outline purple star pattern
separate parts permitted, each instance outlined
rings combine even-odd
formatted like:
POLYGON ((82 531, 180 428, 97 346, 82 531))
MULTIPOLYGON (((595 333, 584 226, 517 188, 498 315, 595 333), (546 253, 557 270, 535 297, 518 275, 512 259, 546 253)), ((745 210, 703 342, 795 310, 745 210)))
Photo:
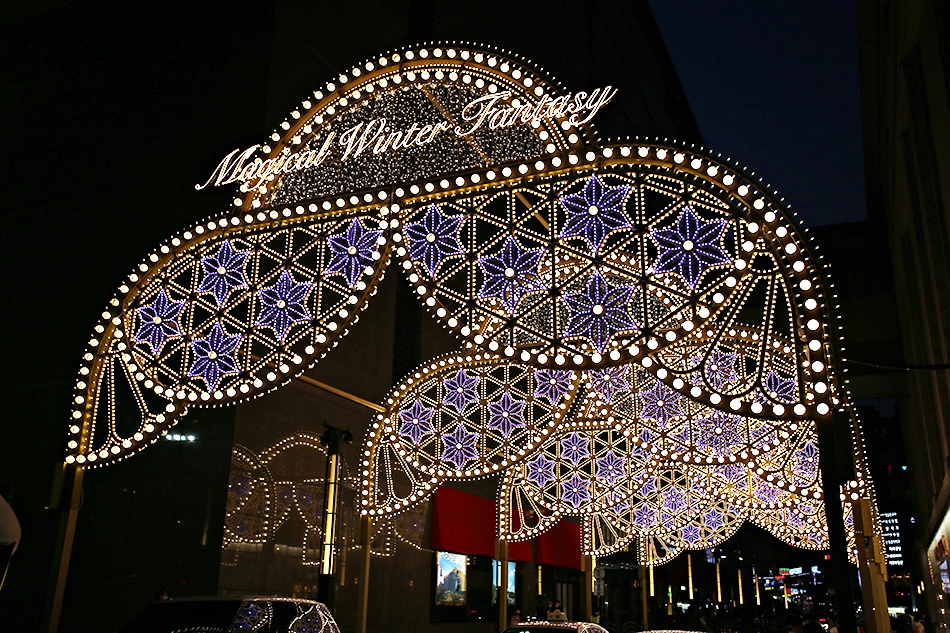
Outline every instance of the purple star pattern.
POLYGON ((731 453, 731 447, 743 443, 743 440, 737 429, 741 420, 739 416, 725 413, 715 409, 708 417, 697 419, 695 424, 697 433, 696 446, 709 449, 717 456, 723 457, 731 453))
POLYGON ((755 497, 761 501, 770 504, 775 503, 779 495, 779 490, 774 486, 764 482, 760 482, 755 491, 755 497))
POLYGON ((659 256, 654 266, 654 272, 678 272, 693 289, 703 272, 708 269, 717 265, 730 264, 731 260, 718 244, 720 238, 727 224, 726 220, 719 220, 704 222, 695 216, 690 208, 686 207, 680 215, 675 229, 659 229, 650 233, 660 250, 659 256))
POLYGON ((522 249, 514 238, 510 235, 498 255, 484 257, 479 260, 486 277, 478 296, 482 298, 496 297, 501 299, 509 312, 513 314, 522 296, 529 291, 546 289, 537 273, 537 265, 543 253, 543 249, 522 249))
POLYGON ((623 228, 632 228, 632 225, 622 210, 622 203, 629 189, 627 186, 605 187, 595 174, 588 179, 582 194, 563 196, 560 201, 567 211, 567 221, 561 233, 560 238, 576 236, 585 238, 596 253, 610 232, 623 228))
POLYGON ((773 370, 769 372, 766 378, 766 390, 771 398, 784 402, 793 402, 795 399, 795 394, 796 380, 792 379, 785 379, 773 370))
POLYGON ((651 494, 657 491, 656 477, 654 476, 646 480, 639 490, 640 494, 644 496, 651 494))
POLYGON ((215 254, 202 258, 200 263, 205 274, 197 290, 200 293, 212 292, 219 307, 226 302, 231 291, 248 285, 243 268, 249 253, 233 250, 229 241, 224 241, 215 254))
POLYGON ((430 433, 434 433, 434 429, 431 419, 433 415, 434 411, 423 406, 419 400, 415 400, 410 408, 399 411, 399 417, 402 423, 399 429, 399 434, 411 438, 413 444, 418 445, 423 435, 430 433))
POLYGON ((661 495, 662 499, 662 508, 671 513, 675 513, 686 506, 686 494, 678 488, 670 488, 663 491, 661 495))
POLYGON ((654 419, 658 422, 661 428, 665 427, 671 417, 685 415, 678 403, 682 395, 658 381, 652 390, 639 392, 640 397, 643 403, 642 417, 654 419))
POLYGON ((468 433, 460 423, 454 433, 446 435, 442 437, 443 447, 443 460, 450 461, 455 465, 456 469, 461 469, 469 460, 478 458, 478 453, 475 447, 478 438, 478 434, 474 433, 468 433))
POLYGON ((575 465, 584 458, 589 456, 588 444, 589 442, 588 438, 580 435, 575 431, 571 434, 561 440, 561 456, 569 460, 575 465))
POLYGON ((819 456, 818 449, 811 441, 807 441, 802 448, 795 451, 795 457, 794 472, 797 477, 801 479, 801 483, 811 482, 818 474, 819 456))
POLYGON ((657 515, 656 511, 647 504, 645 503, 634 509, 634 515, 633 522, 637 525, 643 528, 648 528, 656 523, 657 515))
POLYGON ((359 219, 353 219, 344 235, 335 235, 327 237, 327 243, 332 253, 330 261, 325 270, 325 274, 334 273, 342 274, 351 288, 355 285, 360 276, 366 268, 373 265, 374 261, 372 254, 376 248, 378 238, 383 234, 381 230, 367 230, 359 219))
POLYGON ((600 370, 596 370, 589 373, 592 389, 601 395, 606 402, 610 402, 614 394, 629 391, 630 387, 624 378, 627 369, 624 365, 600 370))
POLYGON ((429 206, 425 216, 421 221, 405 225, 405 233, 408 243, 411 258, 422 265, 433 279, 441 263, 449 256, 465 254, 458 238, 458 232, 464 217, 460 215, 454 216, 443 216, 435 204, 429 206))
POLYGON ((616 454, 614 451, 610 450, 603 457, 596 459, 596 476, 607 481, 611 486, 618 479, 624 476, 624 459, 616 454))
POLYGON ((499 400, 488 404, 488 410, 490 418, 487 424, 487 428, 497 429, 506 437, 510 436, 511 432, 514 428, 524 427, 525 423, 522 416, 522 412, 525 405, 523 401, 516 400, 511 398, 508 392, 504 392, 499 400))
POLYGON ((683 539, 692 546, 700 539, 700 529, 692 523, 690 523, 683 528, 682 533, 683 539))
POLYGON ((216 323, 206 338, 193 340, 191 345, 194 356, 194 360, 189 370, 189 376, 202 378, 210 391, 214 391, 223 376, 236 374, 240 371, 236 363, 235 352, 242 338, 241 334, 227 335, 219 323, 216 323))
POLYGON ((178 302, 170 301, 166 293, 165 289, 161 289, 152 303, 137 308, 141 323, 134 340, 147 342, 152 350, 153 355, 158 355, 165 341, 169 338, 181 336, 179 324, 177 320, 185 303, 184 301, 178 302))
POLYGON ((554 470, 555 462, 547 458, 543 454, 532 460, 527 462, 527 479, 536 484, 539 488, 543 488, 548 484, 555 480, 554 470))
POLYGON ((590 480, 582 477, 575 472, 570 479, 562 482, 562 498, 570 503, 576 508, 580 506, 581 502, 589 500, 590 496, 589 490, 590 480))
POLYGON ((534 397, 543 397, 549 400, 553 406, 570 388, 571 372, 564 370, 552 370, 544 369, 538 371, 534 374, 536 382, 534 393, 534 397))
POLYGON ((618 332, 636 329, 636 325, 625 308, 634 289, 628 286, 611 287, 599 273, 595 273, 588 283, 584 292, 565 295, 563 299, 570 309, 571 315, 563 333, 564 337, 575 336, 587 336, 598 350, 602 351, 610 337, 618 332))
POLYGON ((254 324, 269 327, 277 334, 278 338, 283 339, 290 326, 294 323, 311 319, 304 302, 312 284, 308 282, 296 284, 288 271, 284 270, 276 284, 271 287, 261 288, 258 292, 262 307, 254 324))
MULTIPOLYGON (((724 351, 717 348, 712 351, 704 368, 704 373, 710 385, 715 389, 720 389, 725 385, 738 379, 738 377, 734 367, 737 355, 734 353, 724 351)), ((700 380, 698 375, 693 380, 693 384, 698 384, 700 380)))
POLYGON ((457 411, 461 413, 469 403, 478 401, 478 395, 476 389, 478 382, 478 378, 473 376, 468 376, 464 370, 461 368, 455 376, 444 381, 443 384, 445 391, 443 398, 443 402, 454 407, 457 411))
POLYGON ((724 524, 724 518, 722 512, 715 508, 713 508, 704 514, 704 518, 706 526, 713 530, 721 528, 724 524))

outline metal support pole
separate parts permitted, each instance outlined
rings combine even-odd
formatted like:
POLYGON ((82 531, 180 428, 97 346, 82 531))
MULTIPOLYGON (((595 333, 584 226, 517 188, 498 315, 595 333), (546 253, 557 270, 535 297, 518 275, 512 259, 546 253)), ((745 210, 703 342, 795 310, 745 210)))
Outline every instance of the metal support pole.
POLYGON ((367 629, 368 597, 370 574, 372 518, 364 514, 360 520, 360 531, 358 539, 360 544, 361 551, 360 566, 358 570, 357 613, 356 629, 357 633, 366 633, 367 629))
POLYGON ((879 537, 874 534, 869 501, 862 499, 852 500, 852 510, 853 514, 862 590, 868 633, 890 633, 890 623, 887 607, 887 599, 884 584, 886 580, 886 567, 879 537))
POLYGON ((843 457, 839 458, 837 449, 836 428, 848 431, 848 445, 850 445, 851 420, 847 413, 836 412, 831 416, 825 416, 818 419, 817 428, 824 499, 827 522, 832 575, 839 628, 840 633, 857 633, 857 627, 852 578, 853 569, 848 560, 847 544, 842 506, 840 499, 840 485, 853 476, 853 459, 849 458, 849 465, 843 457), (842 476, 842 471, 852 474, 849 476, 842 476))
POLYGON ((582 565, 584 570, 584 579, 585 589, 583 594, 585 611, 584 620, 589 621, 593 613, 592 594, 594 578, 593 577, 593 558, 589 555, 583 555, 582 565))
POLYGON ((83 471, 82 467, 74 464, 63 464, 61 478, 61 491, 53 490, 51 509, 60 509, 60 525, 54 557, 54 565, 51 576, 50 585, 44 617, 46 630, 50 633, 57 633, 59 625, 64 597, 68 571, 82 497, 82 489, 83 471))
POLYGON ((495 557, 498 567, 498 597, 499 609, 498 613, 499 617, 499 632, 508 627, 507 604, 507 596, 508 590, 507 586, 508 574, 508 541, 496 538, 495 545, 495 557))
POLYGON ((648 609, 647 580, 646 565, 640 564, 639 568, 642 600, 643 630, 645 631, 649 630, 648 609))

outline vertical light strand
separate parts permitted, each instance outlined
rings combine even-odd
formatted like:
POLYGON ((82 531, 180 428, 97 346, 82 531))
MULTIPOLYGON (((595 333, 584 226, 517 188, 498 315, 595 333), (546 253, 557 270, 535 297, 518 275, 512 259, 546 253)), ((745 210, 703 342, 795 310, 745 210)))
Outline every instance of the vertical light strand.
POLYGON ((688 553, 688 593, 690 601, 694 600, 693 581, 692 564, 691 553, 688 553))
POLYGON ((760 592, 759 579, 757 573, 753 567, 753 573, 755 588, 756 598, 756 602, 757 606, 761 606, 761 599, 760 592))
POLYGON ((539 563, 537 566, 537 595, 539 596, 543 595, 542 586, 542 567, 539 563))
POLYGON ((738 568, 738 584, 739 604, 742 605, 744 604, 743 586, 741 568, 738 568))

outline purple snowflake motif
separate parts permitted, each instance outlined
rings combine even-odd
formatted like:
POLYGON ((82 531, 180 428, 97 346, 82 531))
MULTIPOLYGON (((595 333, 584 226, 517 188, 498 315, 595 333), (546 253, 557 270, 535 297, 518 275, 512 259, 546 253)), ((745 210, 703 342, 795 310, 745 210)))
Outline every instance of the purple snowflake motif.
POLYGON ((602 457, 596 460, 596 476, 607 481, 609 485, 613 485, 616 480, 624 476, 624 459, 611 450, 602 457))
POLYGON ((467 404, 478 401, 478 395, 476 389, 478 382, 478 378, 473 376, 468 376, 464 370, 461 368, 455 376, 444 381, 443 384, 445 391, 443 398, 443 403, 453 406, 459 413, 463 412, 467 404))
POLYGON ((668 512, 673 513, 677 512, 686 506, 686 493, 678 488, 671 488, 661 492, 662 504, 662 508, 668 512))
POLYGON ((413 444, 418 445, 423 435, 435 432, 431 419, 434 413, 433 409, 425 408, 418 399, 410 407, 399 412, 399 417, 402 423, 399 429, 399 434, 403 436, 407 436, 411 439, 413 444))
POLYGON ((486 278, 479 293, 479 298, 487 298, 496 297, 501 299, 509 312, 513 314, 522 296, 531 291, 546 290, 537 272, 538 263, 543 253, 543 249, 521 249, 514 237, 509 236, 501 250, 500 254, 478 259, 486 278))
POLYGON ((629 189, 627 186, 605 187, 595 174, 588 179, 582 194, 565 196, 560 199, 568 214, 566 224, 559 237, 564 238, 576 236, 585 238, 596 253, 610 232, 624 228, 632 228, 633 226, 622 210, 622 203, 629 189))
POLYGON ((765 482, 760 482, 755 491, 755 497, 764 503, 774 504, 778 498, 780 492, 777 487, 774 486, 765 482))
POLYGON ((603 397, 606 402, 610 402, 614 394, 629 391, 630 387, 624 378, 627 368, 624 366, 618 366, 589 372, 592 389, 603 397))
POLYGON ((679 404, 681 395, 658 381, 652 390, 640 392, 640 397, 643 403, 642 417, 653 419, 657 421, 661 428, 665 427, 671 417, 685 415, 679 404))
POLYGON ((456 429, 454 433, 446 435, 442 437, 443 447, 443 459, 447 461, 451 461, 457 469, 461 469, 469 460, 477 459, 478 453, 475 446, 478 438, 478 434, 466 432, 461 423, 456 429))
POLYGON ((527 480, 536 484, 539 488, 543 488, 548 484, 555 480, 554 470, 555 464, 554 460, 547 459, 543 454, 532 460, 527 462, 527 480))
POLYGON ((657 520, 657 512, 646 503, 642 503, 639 507, 635 508, 633 515, 633 522, 642 528, 647 529, 656 524, 657 520))
POLYGON ((359 219, 353 219, 344 235, 335 235, 327 237, 327 243, 331 251, 331 259, 325 270, 325 274, 336 273, 344 276, 350 288, 354 287, 364 270, 375 263, 371 253, 375 251, 378 239, 383 233, 379 230, 367 230, 359 219))
POLYGON ((177 320, 186 301, 176 302, 170 301, 166 293, 165 289, 161 289, 151 304, 141 306, 136 310, 142 322, 135 336, 135 341, 144 341, 148 343, 154 356, 158 356, 165 341, 170 338, 181 336, 180 327, 177 320))
POLYGON ((653 268, 655 273, 668 272, 678 272, 693 289, 705 270, 720 265, 733 263, 718 243, 727 224, 725 220, 704 222, 695 216, 689 207, 685 207, 678 219, 675 229, 661 229, 651 232, 651 236, 661 251, 653 268))
POLYGON ((460 215, 456 216, 443 216, 437 206, 433 204, 428 209, 425 216, 421 221, 405 225, 405 233, 409 248, 410 257, 424 267, 430 276, 434 278, 440 265, 447 257, 455 255, 463 255, 464 251, 458 239, 458 232, 464 217, 460 215))
POLYGON ((641 487, 639 491, 639 494, 644 497, 653 493, 657 492, 657 481, 655 475, 646 480, 641 487))
POLYGON ((707 527, 713 530, 723 527, 724 523, 724 517, 721 511, 715 508, 713 508, 704 514, 704 520, 707 527))
POLYGON ((213 293, 218 306, 222 306, 226 302, 231 290, 248 286, 243 267, 250 253, 233 250, 229 241, 224 241, 215 254, 202 258, 200 263, 205 274, 197 290, 198 293, 213 293))
POLYGON ((793 469, 795 475, 799 480, 799 484, 811 482, 818 475, 819 457, 818 448, 811 441, 807 441, 802 448, 795 451, 795 463, 793 469))
POLYGON ((640 443, 645 442, 650 442, 653 436, 648 428, 643 428, 639 437, 639 442, 634 444, 630 451, 630 454, 645 460, 649 455, 648 450, 642 447, 640 443))
POLYGON ((731 463, 715 467, 713 470, 726 480, 734 488, 738 488, 742 489, 746 488, 748 483, 745 475, 747 471, 741 466, 737 464, 731 463))
POLYGON ((696 420, 697 439, 695 444, 699 447, 709 449, 717 456, 724 457, 732 452, 731 448, 736 445, 742 444, 743 440, 738 430, 741 420, 739 416, 726 413, 716 410, 710 416, 696 420))
POLYGON ((603 350, 608 340, 618 332, 637 329, 636 325, 628 313, 626 307, 634 289, 628 286, 611 287, 599 273, 595 273, 588 283, 584 292, 570 294, 562 297, 572 312, 562 336, 586 336, 599 352, 603 350))
POLYGON ((588 438, 580 435, 575 431, 571 434, 561 440, 561 456, 569 460, 575 465, 585 458, 589 456, 588 444, 589 442, 588 438))
POLYGON ((209 392, 216 390, 221 378, 227 375, 239 374, 240 370, 236 363, 235 352, 242 338, 241 334, 227 335, 219 323, 216 323, 206 338, 193 340, 191 345, 194 356, 194 360, 189 370, 189 377, 201 377, 206 384, 209 392))
MULTIPOLYGON (((721 350, 717 348, 712 351, 702 371, 711 386, 715 389, 720 389, 725 385, 738 379, 738 376, 735 369, 735 362, 737 358, 737 354, 721 350)), ((693 375, 692 384, 700 384, 702 380, 699 372, 693 375)), ((697 362, 698 358, 693 358, 691 362, 697 362)))
POLYGON ((772 399, 787 403, 795 401, 795 389, 798 382, 794 379, 788 379, 784 378, 773 370, 770 371, 766 378, 765 385, 767 393, 772 399))
POLYGON ((547 398, 553 406, 570 388, 571 372, 566 370, 556 370, 542 369, 534 373, 536 384, 534 392, 534 396, 547 398))
POLYGON ((496 429, 500 431, 505 437, 509 437, 514 428, 524 427, 525 423, 522 416, 522 412, 526 402, 513 399, 507 392, 504 392, 498 402, 488 403, 488 410, 490 418, 487 424, 487 428, 496 429))
POLYGON ((288 271, 284 270, 276 284, 271 287, 261 288, 258 293, 262 306, 261 310, 255 322, 257 326, 269 327, 277 334, 278 338, 282 340, 292 324, 297 322, 311 320, 310 315, 305 306, 304 302, 312 284, 308 282, 296 284, 288 271))
POLYGON ((583 501, 590 501, 590 495, 589 490, 590 484, 590 480, 582 477, 578 474, 574 473, 571 479, 561 482, 562 492, 562 499, 572 504, 575 509, 579 507, 583 501))
POLYGON ((694 546, 699 541, 701 537, 700 529, 694 524, 690 523, 683 528, 682 533, 682 537, 690 546, 694 546))

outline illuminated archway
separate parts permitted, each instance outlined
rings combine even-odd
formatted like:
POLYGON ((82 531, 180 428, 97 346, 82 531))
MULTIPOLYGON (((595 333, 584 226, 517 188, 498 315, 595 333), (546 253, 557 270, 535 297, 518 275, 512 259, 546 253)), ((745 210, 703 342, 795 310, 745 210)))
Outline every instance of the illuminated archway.
MULTIPOLYGON (((174 236, 144 258, 105 306, 78 374, 65 461, 71 467, 97 467, 121 460, 157 441, 192 407, 233 404, 284 385, 328 353, 357 324, 393 259, 432 315, 465 341, 457 355, 426 363, 395 387, 364 441, 359 508, 367 517, 388 517, 422 502, 442 481, 501 474, 499 537, 529 538, 568 513, 583 516, 586 551, 601 554, 654 538, 668 557, 683 549, 707 547, 730 536, 743 520, 752 520, 793 545, 826 547, 825 509, 815 426, 839 411, 852 413, 836 367, 837 332, 827 286, 806 239, 777 198, 742 170, 700 149, 646 139, 600 143, 590 123, 616 92, 610 86, 572 94, 512 57, 456 44, 397 51, 354 67, 303 101, 262 145, 230 153, 202 186, 239 184, 233 208, 174 236), (135 411, 116 405, 128 398, 135 411)), ((871 490, 856 434, 857 480, 847 493, 870 500, 871 490)))

